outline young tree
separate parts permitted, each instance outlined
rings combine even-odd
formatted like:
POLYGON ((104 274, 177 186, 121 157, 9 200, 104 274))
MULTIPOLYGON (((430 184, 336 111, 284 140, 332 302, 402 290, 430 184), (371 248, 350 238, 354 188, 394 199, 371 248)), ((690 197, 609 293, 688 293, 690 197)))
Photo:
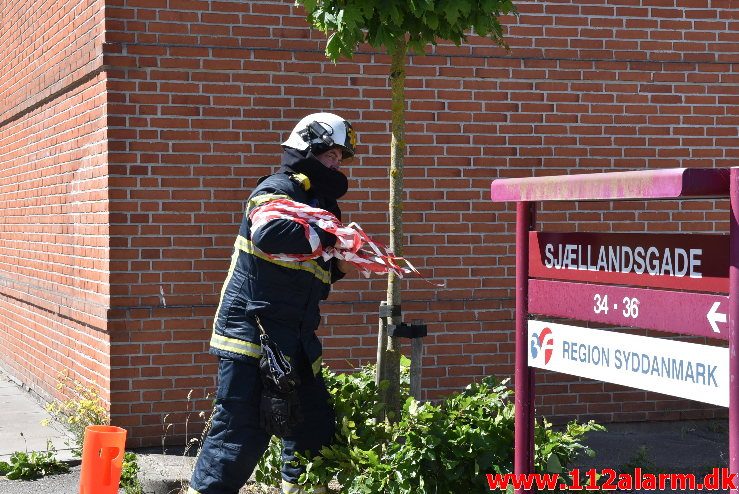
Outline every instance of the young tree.
MULTIPOLYGON (((404 90, 407 52, 422 53, 429 44, 435 45, 438 39, 451 41, 458 45, 467 40, 467 33, 472 31, 479 36, 488 37, 496 44, 507 48, 499 16, 517 12, 511 0, 297 0, 296 4, 304 6, 309 24, 328 35, 325 55, 334 62, 343 56, 351 58, 360 43, 367 43, 373 47, 386 50, 391 58, 390 72, 391 98, 391 142, 389 210, 390 220, 390 247, 396 255, 402 256, 402 214, 403 168, 405 145, 405 101, 404 90)), ((388 380, 390 385, 385 392, 384 401, 389 411, 399 412, 399 362, 400 358, 399 343, 396 338, 388 338, 385 326, 386 321, 381 321, 378 342, 377 380, 388 380)), ((401 298, 398 277, 391 272, 388 277, 387 306, 400 307, 401 298)), ((400 315, 389 318, 392 324, 400 324, 400 315)))

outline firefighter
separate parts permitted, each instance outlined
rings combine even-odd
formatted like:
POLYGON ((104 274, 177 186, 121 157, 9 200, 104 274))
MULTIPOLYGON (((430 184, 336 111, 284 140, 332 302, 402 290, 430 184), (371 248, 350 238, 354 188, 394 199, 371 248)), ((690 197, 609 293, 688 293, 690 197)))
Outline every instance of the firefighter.
MULTIPOLYGON (((236 494, 249 478, 274 434, 282 438, 282 490, 284 494, 305 493, 296 484, 302 470, 292 462, 296 453, 314 455, 333 439, 336 418, 321 373, 322 346, 315 333, 320 323, 319 303, 328 296, 331 284, 342 278, 349 269, 349 264, 333 258, 326 260, 320 257, 299 262, 273 259, 272 254, 311 254, 319 241, 322 248, 333 247, 337 237, 312 224, 307 232, 303 225, 285 218, 278 218, 254 228, 249 218, 250 211, 271 201, 282 198, 329 211, 340 219, 341 213, 337 202, 348 190, 348 181, 341 168, 355 153, 356 136, 349 122, 332 113, 315 113, 301 119, 283 144, 282 166, 277 173, 262 178, 248 200, 246 211, 239 230, 228 274, 223 286, 210 340, 210 353, 219 357, 218 383, 212 424, 200 452, 187 494, 236 494), (273 381, 265 380, 265 369, 260 370, 260 359, 265 362, 259 336, 263 333, 283 356, 295 377, 288 394, 274 388, 273 381)), ((318 494, 326 492, 325 486, 312 491, 318 494)))

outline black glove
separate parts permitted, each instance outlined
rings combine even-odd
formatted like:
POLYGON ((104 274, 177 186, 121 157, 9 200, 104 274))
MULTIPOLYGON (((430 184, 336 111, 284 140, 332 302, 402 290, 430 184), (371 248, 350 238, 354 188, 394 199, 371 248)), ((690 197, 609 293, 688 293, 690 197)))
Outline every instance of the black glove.
POLYGON ((260 425, 268 434, 283 437, 290 435, 296 426, 297 426, 303 421, 303 417, 298 396, 296 390, 287 394, 281 393, 276 393, 272 390, 265 388, 262 393, 260 405, 260 425))
POLYGON ((296 370, 273 342, 269 338, 265 333, 260 336, 262 351, 262 355, 260 359, 260 372, 263 388, 260 405, 260 424, 264 430, 270 434, 282 437, 290 434, 294 427, 301 423, 303 418, 297 391, 300 381, 296 370))

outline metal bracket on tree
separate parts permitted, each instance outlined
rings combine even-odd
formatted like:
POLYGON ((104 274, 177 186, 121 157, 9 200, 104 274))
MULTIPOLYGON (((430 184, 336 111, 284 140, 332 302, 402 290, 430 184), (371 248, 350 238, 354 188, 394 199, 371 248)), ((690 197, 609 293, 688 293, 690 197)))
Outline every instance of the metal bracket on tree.
POLYGON ((388 324, 388 334, 392 337, 398 337, 410 339, 421 338, 427 336, 428 333, 426 324, 422 324, 414 321, 415 322, 410 324, 401 322, 400 324, 388 324))

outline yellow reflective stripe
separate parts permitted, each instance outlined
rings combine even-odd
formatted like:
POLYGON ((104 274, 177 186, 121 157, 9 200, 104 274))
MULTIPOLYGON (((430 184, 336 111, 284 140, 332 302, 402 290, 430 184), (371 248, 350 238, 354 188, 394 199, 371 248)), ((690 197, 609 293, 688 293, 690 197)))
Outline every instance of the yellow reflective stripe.
POLYGON ((298 486, 287 481, 283 480, 281 485, 283 494, 303 494, 304 491, 298 486))
POLYGON ((261 355, 261 349, 260 345, 245 341, 228 337, 213 333, 210 343, 211 347, 230 352, 255 358, 259 358, 261 355))
POLYGON ((246 211, 247 217, 251 211, 255 208, 261 205, 274 200, 281 199, 290 199, 290 197, 286 195, 282 194, 263 194, 250 198, 248 201, 246 211))
POLYGON ((331 280, 331 275, 329 271, 322 268, 313 260, 305 261, 288 261, 273 259, 259 249, 249 240, 239 235, 236 240, 235 247, 240 250, 264 260, 286 268, 308 271, 325 284, 330 284, 331 280))
MULTIPOLYGON (((281 486, 283 494, 308 494, 308 491, 304 490, 300 486, 291 483, 283 479, 281 486)), ((317 486, 310 492, 313 494, 327 494, 327 488, 324 486, 317 486)))
POLYGON ((196 490, 191 487, 188 487, 187 494, 201 494, 200 492, 196 490))
POLYGON ((215 331, 218 315, 220 312, 224 297, 225 292, 230 281, 232 277, 238 258, 239 251, 236 248, 233 253, 230 265, 226 279, 222 287, 220 298, 213 324, 213 331, 215 331))
POLYGON ((312 364, 312 368, 313 372, 316 376, 321 372, 322 360, 322 356, 319 356, 312 364))

